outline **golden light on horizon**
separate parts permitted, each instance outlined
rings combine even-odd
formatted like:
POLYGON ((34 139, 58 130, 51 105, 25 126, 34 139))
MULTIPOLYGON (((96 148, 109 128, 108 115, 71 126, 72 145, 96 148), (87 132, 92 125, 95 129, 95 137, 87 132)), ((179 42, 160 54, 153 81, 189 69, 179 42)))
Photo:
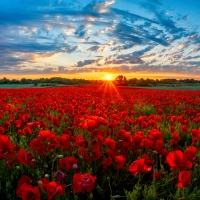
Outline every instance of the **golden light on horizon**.
POLYGON ((109 75, 106 75, 106 80, 109 80, 107 81, 111 80, 111 75, 107 74, 109 75))

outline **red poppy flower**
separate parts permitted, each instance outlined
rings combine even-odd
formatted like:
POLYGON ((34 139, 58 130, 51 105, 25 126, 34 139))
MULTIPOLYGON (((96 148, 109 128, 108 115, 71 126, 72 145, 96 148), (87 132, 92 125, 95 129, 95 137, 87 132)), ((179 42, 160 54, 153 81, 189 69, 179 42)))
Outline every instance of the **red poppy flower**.
POLYGON ((74 146, 77 146, 75 147, 80 146, 86 147, 86 142, 85 138, 80 136, 76 136, 75 139, 74 146))
POLYGON ((175 130, 175 128, 172 124, 170 127, 171 132, 174 132, 175 130))
POLYGON ((43 190, 47 192, 48 198, 48 200, 52 200, 53 199, 55 195, 62 196, 60 195, 64 194, 65 190, 64 190, 66 185, 65 184, 61 185, 60 182, 61 181, 53 182, 55 181, 49 182, 46 178, 43 178, 39 180, 43 183, 42 184, 40 187, 42 187, 43 190))
POLYGON ((22 198, 22 200, 40 200, 41 198, 41 194, 40 196, 39 189, 37 187, 33 187, 33 186, 26 184, 28 183, 24 183, 20 186, 19 186, 16 192, 17 196, 22 198))
POLYGON ((93 176, 90 174, 89 173, 83 174, 76 173, 73 177, 72 185, 73 193, 74 194, 75 194, 79 192, 84 192, 82 191, 91 192, 93 189, 95 184, 96 178, 97 177, 93 176))
POLYGON ((133 137, 133 141, 134 145, 138 146, 139 144, 140 146, 140 142, 141 144, 143 137, 144 139, 144 132, 139 132, 135 133, 135 135, 133 137))
POLYGON ((78 149, 78 153, 81 157, 82 155, 83 160, 86 162, 90 162, 90 158, 88 154, 88 150, 84 147, 82 147, 78 149))
POLYGON ((195 158, 195 153, 199 152, 198 151, 195 146, 194 148, 192 147, 193 148, 188 148, 183 154, 183 152, 179 150, 172 152, 170 152, 166 158, 167 161, 171 168, 169 169, 174 170, 182 169, 186 167, 188 168, 192 168, 193 162, 195 158))
POLYGON ((151 160, 149 156, 147 155, 149 154, 143 154, 142 158, 146 159, 145 160, 145 164, 149 166, 153 166, 154 164, 154 160, 151 160))
POLYGON ((161 178, 161 173, 159 172, 153 172, 151 175, 153 180, 155 177, 155 180, 159 181, 161 178))
POLYGON ((109 156, 108 158, 104 158, 103 162, 102 165, 103 163, 103 167, 106 171, 108 167, 108 166, 112 164, 112 162, 113 162, 111 157, 109 156))
POLYGON ((185 165, 183 157, 183 152, 179 150, 172 152, 170 152, 166 158, 167 161, 171 168, 169 169, 173 170, 177 170, 181 167, 184 167, 185 165))
POLYGON ((87 128, 89 131, 93 131, 95 128, 99 128, 100 125, 99 124, 96 120, 92 119, 88 119, 86 120, 87 128))
POLYGON ((180 135, 176 132, 175 131, 172 135, 174 141, 178 142, 180 139, 180 135))
POLYGON ((149 166, 145 164, 145 160, 146 159, 143 158, 139 159, 135 161, 129 166, 129 171, 133 174, 131 175, 135 176, 139 173, 148 172, 152 170, 152 166, 149 166))
POLYGON ((93 157, 92 158, 94 161, 99 160, 101 158, 102 154, 101 149, 100 151, 100 146, 98 145, 96 145, 92 150, 93 157))
POLYGON ((62 149, 66 149, 71 150, 70 139, 69 135, 65 134, 62 134, 59 139, 59 145, 61 148, 62 149))
POLYGON ((155 129, 151 129, 153 130, 150 130, 148 137, 149 139, 156 140, 162 140, 162 134, 159 130, 155 129))
POLYGON ((17 160, 22 164, 26 164, 32 166, 34 166, 34 162, 32 161, 34 158, 34 154, 31 152, 27 152, 23 149, 19 151, 17 155, 17 160))
POLYGON ((25 114, 22 116, 22 120, 25 122, 26 122, 30 119, 30 115, 29 114, 25 114))
POLYGON ((37 149, 37 152, 39 156, 45 156, 46 154, 47 148, 45 144, 41 144, 39 147, 38 145, 39 149, 37 149))
POLYGON ((9 128, 10 124, 10 122, 7 122, 7 121, 3 123, 3 128, 7 130, 9 128))
POLYGON ((192 129, 191 132, 192 136, 194 137, 198 137, 198 130, 196 129, 192 129))
POLYGON ((18 182, 18 187, 24 184, 25 183, 29 185, 30 183, 30 179, 31 181, 30 177, 29 177, 26 175, 25 175, 21 177, 18 182))
POLYGON ((33 138, 29 144, 30 147, 35 150, 40 150, 38 149, 42 148, 43 144, 44 145, 39 138, 33 138))
POLYGON ((111 149, 116 149, 116 144, 115 140, 114 140, 111 138, 106 138, 103 144, 107 146, 111 149))
POLYGON ((126 162, 126 158, 123 156, 115 156, 116 167, 115 168, 116 170, 121 169, 124 167, 124 163, 126 162))
POLYGON ((117 154, 117 153, 116 149, 108 149, 106 152, 108 156, 110 156, 113 160, 114 158, 117 154))
POLYGON ((188 147, 187 148, 184 153, 184 157, 187 163, 187 161, 193 162, 196 158, 196 154, 198 153, 198 149, 196 147, 190 146, 188 147))
POLYGON ((42 141, 48 140, 49 139, 51 134, 50 130, 44 130, 39 132, 39 136, 42 141))
POLYGON ((5 131, 6 130, 2 127, 0 127, 0 134, 3 134, 5 131))
POLYGON ((23 133, 26 135, 31 135, 32 134, 32 130, 28 127, 27 127, 23 129, 23 133))
POLYGON ((64 194, 64 189, 66 185, 60 185, 58 181, 58 183, 54 182, 49 182, 46 187, 46 189, 48 196, 48 200, 52 200, 57 193, 59 197, 60 196, 63 194, 64 194))
POLYGON ((179 188, 183 188, 189 186, 191 177, 191 172, 189 171, 183 170, 185 171, 180 172, 178 177, 179 181, 178 185, 177 185, 179 188))
POLYGON ((4 157, 10 158, 14 156, 16 155, 13 153, 14 147, 15 149, 14 143, 13 145, 11 141, 10 141, 8 136, 6 135, 1 135, 0 133, 0 157, 1 157, 3 158, 6 152, 8 155, 8 156, 6 156, 4 157), (10 157, 9 155, 10 154, 10 157))
POLYGON ((77 169, 78 167, 77 163, 77 159, 76 158, 71 156, 72 157, 68 156, 70 157, 63 158, 59 160, 59 167, 65 170, 73 169, 77 169))
POLYGON ((181 130, 182 132, 187 133, 188 130, 186 125, 182 125, 181 130))
POLYGON ((153 141, 147 138, 143 138, 141 144, 141 146, 147 149, 149 149, 153 147, 153 141))

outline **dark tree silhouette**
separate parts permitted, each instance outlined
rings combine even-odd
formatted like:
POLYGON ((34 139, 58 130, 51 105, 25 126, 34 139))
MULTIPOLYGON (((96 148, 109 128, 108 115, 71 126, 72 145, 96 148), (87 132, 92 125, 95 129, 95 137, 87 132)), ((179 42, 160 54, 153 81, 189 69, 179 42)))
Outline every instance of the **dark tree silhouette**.
POLYGON ((122 75, 118 75, 115 79, 114 83, 119 86, 126 86, 127 84, 127 78, 126 77, 122 75))

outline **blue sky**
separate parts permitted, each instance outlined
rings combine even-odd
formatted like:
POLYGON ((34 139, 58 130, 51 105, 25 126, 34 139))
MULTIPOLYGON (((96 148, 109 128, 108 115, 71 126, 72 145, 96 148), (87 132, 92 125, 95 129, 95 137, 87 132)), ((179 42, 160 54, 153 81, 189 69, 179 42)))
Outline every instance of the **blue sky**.
POLYGON ((129 78, 134 77, 173 78, 195 78, 200 79, 200 14, 198 10, 200 6, 200 0, 110 0, 96 1, 86 0, 82 1, 74 0, 44 0, 40 1, 32 0, 16 0, 12 1, 0 1, 0 78, 5 77, 25 77, 29 78, 62 76, 60 77, 78 78, 101 79, 107 74, 111 74, 114 77, 120 74, 126 75, 129 78))

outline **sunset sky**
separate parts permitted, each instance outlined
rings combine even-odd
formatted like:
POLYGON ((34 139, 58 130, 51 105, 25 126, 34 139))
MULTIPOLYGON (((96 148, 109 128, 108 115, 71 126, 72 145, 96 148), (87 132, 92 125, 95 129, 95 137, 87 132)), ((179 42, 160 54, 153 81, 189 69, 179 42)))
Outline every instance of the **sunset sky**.
POLYGON ((2 0, 0 3, 0 79, 4 77, 19 79, 23 77, 27 78, 54 77, 95 79, 104 79, 108 73, 113 78, 120 74, 127 76, 127 78, 175 78, 179 79, 190 78, 200 79, 200 0, 106 0, 102 1, 80 0, 15 0, 11 1, 2 0))

